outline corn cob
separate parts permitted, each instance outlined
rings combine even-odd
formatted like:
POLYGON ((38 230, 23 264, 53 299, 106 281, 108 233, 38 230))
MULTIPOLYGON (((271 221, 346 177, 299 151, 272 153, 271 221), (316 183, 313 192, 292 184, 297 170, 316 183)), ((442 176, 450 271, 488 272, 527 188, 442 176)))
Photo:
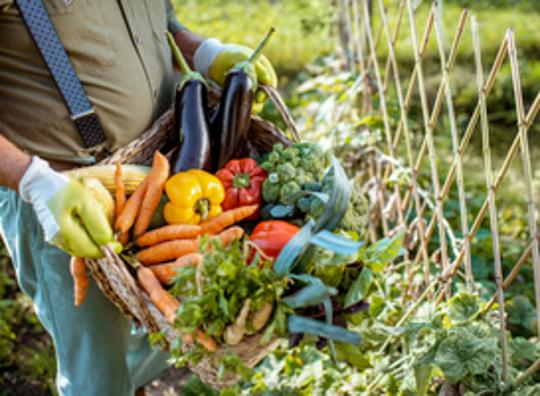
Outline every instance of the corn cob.
MULTIPOLYGON (((64 172, 68 177, 72 177, 78 179, 94 178, 99 180, 103 185, 111 194, 115 194, 115 185, 114 181, 115 165, 98 165, 74 169, 64 172)), ((136 188, 146 176, 152 168, 144 166, 127 164, 122 166, 122 177, 126 190, 126 194, 129 195, 133 193, 136 188)))
POLYGON ((111 194, 99 180, 95 178, 86 178, 81 180, 84 186, 87 187, 103 209, 105 213, 110 224, 112 225, 113 221, 114 214, 115 208, 115 204, 113 198, 111 194))

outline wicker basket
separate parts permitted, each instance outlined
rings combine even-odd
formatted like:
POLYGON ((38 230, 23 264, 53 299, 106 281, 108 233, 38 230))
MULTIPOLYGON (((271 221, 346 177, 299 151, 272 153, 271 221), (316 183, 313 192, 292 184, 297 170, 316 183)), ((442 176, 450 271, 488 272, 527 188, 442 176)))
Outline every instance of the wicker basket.
MULTIPOLYGON (((166 335, 165 348, 178 336, 177 332, 172 328, 161 313, 151 302, 149 298, 138 285, 132 273, 131 266, 118 255, 104 247, 105 257, 98 260, 86 260, 87 265, 99 287, 110 301, 122 312, 137 324, 144 327, 150 332, 158 332, 164 330, 166 335)), ((156 150, 163 150, 171 139, 175 139, 173 128, 174 112, 170 109, 160 117, 141 137, 104 160, 102 164, 118 163, 147 164, 156 150)), ((276 142, 289 145, 293 142, 274 125, 257 117, 253 117, 248 144, 250 152, 254 155, 268 152, 276 142)), ((277 344, 276 339, 264 345, 260 345, 260 334, 245 338, 239 345, 220 347, 216 353, 216 358, 227 352, 232 352, 239 356, 247 367, 252 368, 266 356, 277 344)), ((206 358, 194 367, 190 367, 193 372, 197 374, 204 383, 218 389, 233 385, 238 382, 239 376, 229 375, 218 379, 216 363, 212 359, 206 358)), ((280 109, 286 124, 291 125, 285 108, 280 109)), ((272 97, 273 101, 280 107, 279 97, 272 97)), ((292 129, 292 136, 297 136, 296 131, 292 129)))

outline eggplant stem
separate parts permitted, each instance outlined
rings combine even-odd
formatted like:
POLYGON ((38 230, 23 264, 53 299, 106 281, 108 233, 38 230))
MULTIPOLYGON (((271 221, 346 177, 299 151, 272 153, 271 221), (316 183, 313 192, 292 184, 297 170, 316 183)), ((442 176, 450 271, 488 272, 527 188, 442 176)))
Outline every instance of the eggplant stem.
POLYGON ((183 55, 177 45, 171 33, 167 31, 166 33, 167 39, 171 49, 174 58, 182 73, 187 74, 194 72, 189 66, 183 55))
POLYGON ((262 51, 267 44, 272 35, 275 33, 276 29, 272 26, 259 44, 258 45, 248 60, 249 63, 252 64, 256 62, 260 57, 262 55, 262 51))

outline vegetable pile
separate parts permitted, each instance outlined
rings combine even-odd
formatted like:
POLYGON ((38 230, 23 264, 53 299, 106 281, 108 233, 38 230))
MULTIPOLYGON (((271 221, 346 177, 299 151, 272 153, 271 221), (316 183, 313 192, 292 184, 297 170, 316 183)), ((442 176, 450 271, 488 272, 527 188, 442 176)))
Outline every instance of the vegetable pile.
MULTIPOLYGON (((195 364, 204 354, 214 354, 221 345, 237 345, 250 336, 258 336, 261 345, 277 338, 289 338, 293 346, 303 340, 328 350, 337 358, 337 344, 359 345, 361 340, 358 332, 350 330, 349 316, 366 308, 360 288, 366 273, 359 259, 359 251, 364 248, 359 236, 364 234, 366 210, 365 201, 347 177, 339 162, 315 143, 276 144, 269 152, 251 156, 245 151, 249 140, 251 111, 257 83, 253 64, 267 39, 268 35, 250 60, 235 67, 226 79, 220 104, 212 112, 208 107, 206 83, 201 75, 191 71, 171 39, 175 58, 186 76, 178 87, 175 105, 178 146, 169 158, 155 151, 151 170, 118 164, 114 167, 100 167, 100 172, 81 171, 101 180, 102 205, 108 210, 118 241, 124 245, 123 254, 140 286, 178 334, 178 343, 171 344, 171 353, 178 363, 195 364), (192 348, 180 347, 193 342, 192 348)), ((83 302, 87 280, 83 262, 75 258, 72 265, 77 306, 83 302)), ((242 365, 227 354, 221 354, 217 361, 224 370, 243 371, 242 365)))

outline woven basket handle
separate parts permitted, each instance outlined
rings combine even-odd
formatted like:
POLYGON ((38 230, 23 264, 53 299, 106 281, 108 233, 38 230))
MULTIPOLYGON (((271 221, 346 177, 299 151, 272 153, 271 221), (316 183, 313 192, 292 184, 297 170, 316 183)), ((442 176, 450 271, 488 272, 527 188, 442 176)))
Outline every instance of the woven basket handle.
POLYGON ((262 90, 267 94, 274 105, 277 109, 281 117, 287 126, 288 129, 291 134, 291 136, 295 142, 300 142, 301 140, 300 134, 294 120, 280 94, 275 88, 267 85, 261 85, 262 90))

